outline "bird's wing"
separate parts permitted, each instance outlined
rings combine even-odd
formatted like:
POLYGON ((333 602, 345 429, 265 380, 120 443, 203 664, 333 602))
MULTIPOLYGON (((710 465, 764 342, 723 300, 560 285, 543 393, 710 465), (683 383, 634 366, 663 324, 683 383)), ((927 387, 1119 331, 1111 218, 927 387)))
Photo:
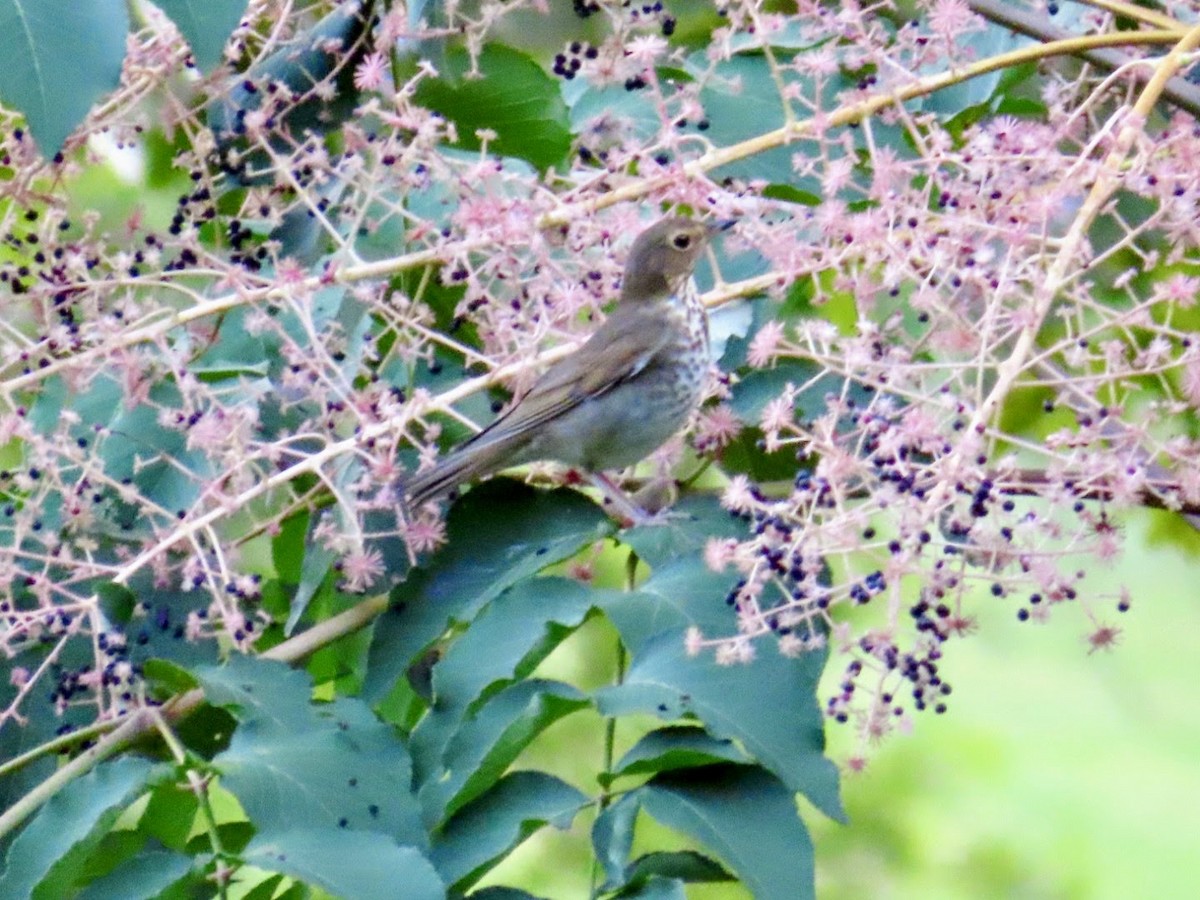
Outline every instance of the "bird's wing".
POLYGON ((505 433, 519 431, 542 424, 586 400, 602 395, 617 385, 634 377, 648 366, 669 340, 669 333, 660 316, 628 310, 618 310, 574 353, 551 366, 524 396, 479 436, 495 430, 505 433))

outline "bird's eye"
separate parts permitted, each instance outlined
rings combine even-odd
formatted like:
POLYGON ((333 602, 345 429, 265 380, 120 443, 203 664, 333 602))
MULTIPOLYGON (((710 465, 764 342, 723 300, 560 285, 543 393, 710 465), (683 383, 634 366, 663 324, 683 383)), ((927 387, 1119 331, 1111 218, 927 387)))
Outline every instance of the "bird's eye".
POLYGON ((691 237, 686 234, 679 234, 673 238, 673 244, 677 249, 684 250, 688 249, 691 244, 691 237))

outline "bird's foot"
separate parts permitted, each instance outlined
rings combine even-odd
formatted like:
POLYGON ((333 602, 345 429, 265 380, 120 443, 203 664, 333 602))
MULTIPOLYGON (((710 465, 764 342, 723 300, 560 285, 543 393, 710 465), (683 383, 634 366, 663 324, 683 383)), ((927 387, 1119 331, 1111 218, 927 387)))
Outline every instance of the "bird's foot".
POLYGON ((601 472, 589 476, 593 484, 603 495, 603 507, 621 523, 622 528, 663 525, 673 519, 682 518, 684 514, 673 511, 670 507, 677 495, 674 484, 668 481, 651 481, 631 497, 601 472))

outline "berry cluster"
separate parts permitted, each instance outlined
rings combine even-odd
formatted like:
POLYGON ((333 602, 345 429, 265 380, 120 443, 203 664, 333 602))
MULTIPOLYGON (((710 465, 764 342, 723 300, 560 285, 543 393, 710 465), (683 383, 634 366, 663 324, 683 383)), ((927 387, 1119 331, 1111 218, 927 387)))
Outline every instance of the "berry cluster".
POLYGON ((584 60, 595 60, 599 54, 598 48, 585 42, 573 41, 568 45, 566 49, 555 56, 552 69, 553 73, 567 80, 573 80, 581 69, 584 60))

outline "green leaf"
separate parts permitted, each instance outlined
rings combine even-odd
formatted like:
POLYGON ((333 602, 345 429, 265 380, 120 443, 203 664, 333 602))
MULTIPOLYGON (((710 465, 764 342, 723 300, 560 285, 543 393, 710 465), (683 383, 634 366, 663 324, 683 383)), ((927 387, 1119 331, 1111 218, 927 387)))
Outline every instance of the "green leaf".
POLYGON ((626 880, 633 886, 654 877, 668 878, 693 883, 731 881, 735 878, 718 863, 699 853, 692 851, 663 852, 651 852, 637 859, 629 869, 626 880))
POLYGON ((748 763, 750 759, 733 742, 712 737, 702 729, 688 726, 673 726, 651 732, 638 741, 622 758, 614 770, 616 775, 634 775, 651 774, 684 768, 691 768, 723 762, 748 763))
MULTIPOLYGON (((561 718, 591 705, 589 700, 573 687, 555 682, 528 680, 519 682, 491 699, 478 713, 455 732, 446 750, 444 764, 423 774, 424 786, 419 796, 427 821, 440 822, 492 787, 524 749, 540 734, 561 718)), ((414 735, 414 756, 419 750, 418 738, 426 732, 419 730, 414 735)))
POLYGON ((247 0, 155 0, 157 6, 172 19, 190 45, 195 60, 200 69, 206 73, 222 61, 225 43, 245 12, 247 0))
POLYGON ((444 900, 445 888, 430 862, 416 849, 398 846, 384 835, 331 828, 297 828, 273 832, 269 837, 257 836, 240 855, 245 862, 269 871, 280 872, 337 896, 359 900, 393 900, 400 895, 409 900, 444 900))
MULTIPOLYGON (((288 616, 284 626, 284 633, 290 636, 300 621, 315 595, 328 581, 332 566, 337 557, 335 549, 318 540, 307 540, 304 547, 300 578, 296 592, 291 602, 288 616)), ((336 509, 326 510, 324 514, 332 517, 337 523, 338 533, 345 533, 349 526, 344 509, 339 505, 336 509)), ((314 525, 314 529, 320 525, 320 521, 314 525)))
POLYGON ((626 793, 600 813, 593 825, 591 837, 596 859, 604 869, 606 879, 602 890, 614 890, 626 883, 626 867, 632 848, 637 817, 641 809, 640 791, 635 790, 626 793))
POLYGON ((613 525, 600 509, 576 491, 540 491, 501 477, 474 488, 451 509, 447 523, 448 545, 423 569, 414 570, 392 593, 393 607, 376 621, 363 696, 373 703, 383 698, 416 658, 454 622, 470 621, 507 587, 576 553, 579 549, 611 533, 613 525))
MULTIPOLYGON (((655 569, 668 566, 682 558, 696 559, 702 552, 710 537, 731 537, 744 540, 750 536, 747 526, 721 507, 718 500, 710 496, 696 494, 683 497, 671 510, 672 515, 663 522, 629 529, 621 535, 621 541, 634 549, 640 559, 655 569)), ((599 601, 610 595, 598 595, 599 601)))
POLYGON ((527 578, 508 588, 472 621, 470 628, 450 646, 434 670, 433 685, 439 708, 455 707, 464 709, 492 683, 526 675, 568 634, 580 625, 601 596, 610 596, 612 592, 596 591, 570 579, 555 577, 527 578))
POLYGON ((661 775, 639 790, 644 810, 659 822, 686 834, 716 853, 736 874, 755 900, 801 900, 815 897, 813 850, 811 840, 798 814, 792 792, 776 778, 757 767, 725 765, 661 775))
POLYGON ((239 900, 308 900, 312 892, 307 889, 305 885, 281 874, 272 874, 262 879, 239 900), (286 881, 291 887, 281 895, 278 890, 286 881))
MULTIPOLYGON (((294 34, 276 51, 237 77, 207 108, 208 124, 216 135, 223 151, 244 143, 244 116, 261 105, 269 83, 284 84, 295 96, 307 99, 283 112, 279 125, 294 137, 309 132, 324 134, 336 128, 354 113, 360 93, 354 82, 356 65, 366 46, 365 33, 372 18, 372 0, 348 0, 338 4, 320 20, 294 34), (313 89, 327 78, 332 80, 333 90, 326 92, 313 89)), ((244 183, 255 182, 259 177, 252 174, 269 165, 269 158, 261 150, 232 155, 238 158, 237 173, 244 183)))
POLYGON ((306 543, 309 524, 309 510, 303 510, 284 519, 277 534, 272 539, 271 544, 273 565, 280 580, 289 585, 299 584, 306 555, 306 543))
POLYGON ((760 443, 764 437, 763 431, 757 427, 746 427, 731 441, 719 450, 717 458, 723 471, 729 474, 744 473, 753 481, 760 483, 793 479, 802 465, 797 459, 794 448, 784 447, 768 453, 760 443))
POLYGON ((680 880, 662 878, 658 876, 651 876, 619 894, 622 900, 686 900, 687 896, 684 883, 680 880))
POLYGON ((427 834, 419 818, 416 800, 409 790, 412 765, 405 747, 390 727, 378 721, 361 700, 342 698, 324 705, 307 700, 312 688, 306 676, 279 663, 235 657, 227 667, 201 669, 196 672, 211 702, 232 706, 240 722, 228 749, 215 757, 213 763, 222 773, 222 784, 236 796, 261 837, 268 840, 302 822, 310 826, 381 832, 401 844, 424 846, 427 834))
POLYGON ((511 887, 496 885, 473 892, 470 896, 472 900, 540 900, 540 898, 523 890, 511 887))
POLYGON ((143 792, 152 778, 167 771, 143 759, 127 757, 99 765, 88 774, 73 781, 50 799, 11 844, 0 880, 0 896, 38 900, 54 900, 71 895, 71 890, 87 861, 87 857, 100 842, 127 805, 143 792))
POLYGON ((110 623, 118 625, 127 625, 132 617, 138 599, 130 589, 125 585, 112 582, 103 582, 95 587, 101 610, 110 623))
POLYGON ((652 568, 652 574, 636 591, 620 593, 604 603, 604 610, 617 628, 626 647, 637 656, 647 641, 665 632, 676 636, 680 643, 687 628, 694 625, 709 633, 719 633, 733 626, 733 618, 725 601, 738 576, 735 572, 713 573, 703 562, 702 551, 706 522, 714 526, 708 534, 745 537, 744 524, 730 518, 713 497, 692 505, 700 517, 663 527, 675 529, 675 533, 665 538, 643 529, 630 532, 627 539, 652 568))
POLYGON ((588 136, 606 137, 612 133, 611 123, 618 120, 621 124, 621 134, 628 134, 631 140, 642 142, 650 141, 657 133, 661 123, 654 101, 645 91, 628 91, 621 84, 611 85, 589 84, 571 101, 570 124, 573 131, 582 136, 583 146, 594 152, 605 147, 588 145, 588 136))
POLYGON ((44 156, 52 157, 87 114, 94 103, 118 86, 129 24, 126 0, 92 0, 65 4, 59 0, 0 0, 0 56, 5 60, 0 69, 0 99, 22 113, 44 156))
POLYGON ((190 362, 188 369, 207 384, 220 384, 230 398, 239 397, 245 402, 256 403, 260 396, 272 392, 275 388, 265 377, 279 365, 276 338, 265 336, 246 324, 252 312, 242 306, 223 313, 215 340, 203 347, 197 358, 190 362))
POLYGON ((480 705, 484 692, 527 674, 582 622, 598 597, 594 591, 563 578, 529 578, 506 590, 473 621, 470 628, 450 644, 432 671, 432 687, 437 702, 414 731, 412 739, 413 758, 421 781, 427 780, 423 773, 435 771, 441 763, 443 751, 473 706, 480 705))
POLYGON ((432 855, 434 865, 446 881, 458 890, 462 890, 478 879, 491 864, 546 824, 566 829, 579 811, 591 801, 588 797, 561 780, 540 772, 524 771, 508 774, 488 792, 455 815, 435 838, 432 855))
POLYGON ((753 370, 743 375, 734 388, 730 404, 741 420, 749 424, 757 424, 767 403, 781 395, 788 386, 804 390, 797 396, 796 407, 810 420, 825 411, 825 396, 830 393, 838 394, 845 380, 836 375, 825 373, 821 367, 809 360, 782 360, 770 368, 753 370))
POLYGON ((159 850, 145 850, 117 867, 112 872, 93 882, 78 896, 78 900, 136 900, 140 898, 155 898, 191 873, 194 865, 192 858, 183 854, 159 850))
POLYGON ((199 808, 198 800, 195 793, 187 787, 175 782, 169 782, 156 786, 138 823, 139 830, 152 837, 168 848, 182 852, 187 849, 188 839, 199 808))
POLYGON ((760 648, 757 658, 748 663, 724 666, 716 664, 710 655, 688 657, 680 633, 666 632, 649 641, 635 656, 623 684, 601 690, 596 699, 604 715, 622 715, 642 710, 670 719, 693 714, 714 737, 738 741, 754 759, 782 780, 792 790, 802 793, 829 817, 843 821, 836 766, 824 756, 824 720, 815 695, 826 654, 813 650, 794 660, 783 656, 768 644, 760 648))
MULTIPOLYGON (((697 550, 670 557, 651 556, 652 574, 636 591, 624 593, 604 607, 634 657, 623 683, 597 692, 598 707, 605 716, 647 711, 667 720, 693 715, 717 739, 736 740, 752 757, 835 819, 843 816, 838 796, 836 767, 824 757, 824 719, 815 695, 827 653, 812 650, 795 659, 782 656, 771 644, 764 644, 751 662, 728 666, 717 665, 710 654, 687 656, 683 634, 692 625, 707 634, 733 633, 734 622, 725 601, 737 575, 711 573, 697 550)), ((666 548, 641 545, 655 554, 666 548)))
MULTIPOLYGON (((1000 84, 1005 71, 998 70, 963 80, 939 90, 924 98, 923 103, 924 108, 946 118, 957 115, 972 107, 987 104, 1000 84)), ((955 42, 961 50, 971 58, 982 59, 1008 52, 1023 44, 1031 43, 1029 39, 1003 26, 988 21, 983 29, 967 31, 957 36, 955 42)), ((941 60, 930 66, 930 72, 941 72, 945 69, 941 60)))
POLYGON ((147 681, 167 695, 186 692, 198 686, 198 682, 192 673, 187 669, 171 661, 155 658, 146 661, 143 665, 143 673, 147 681))
POLYGON ((229 710, 242 723, 254 722, 254 731, 267 735, 287 735, 302 731, 312 722, 311 684, 305 674, 277 661, 233 655, 225 665, 199 667, 194 673, 209 703, 229 710))
POLYGON ((181 742, 192 751, 206 758, 210 758, 227 748, 232 735, 236 728, 236 720, 228 710, 208 704, 204 704, 187 716, 175 727, 181 742))
POLYGON ((571 137, 566 106, 557 83, 530 56, 498 43, 487 43, 478 60, 478 74, 471 73, 468 53, 460 48, 449 48, 440 78, 421 81, 416 93, 416 102, 440 113, 455 123, 460 146, 471 150, 481 146, 475 132, 483 129, 493 130, 497 136, 489 145, 489 149, 501 155, 525 159, 542 170, 562 162, 570 148, 571 137))

